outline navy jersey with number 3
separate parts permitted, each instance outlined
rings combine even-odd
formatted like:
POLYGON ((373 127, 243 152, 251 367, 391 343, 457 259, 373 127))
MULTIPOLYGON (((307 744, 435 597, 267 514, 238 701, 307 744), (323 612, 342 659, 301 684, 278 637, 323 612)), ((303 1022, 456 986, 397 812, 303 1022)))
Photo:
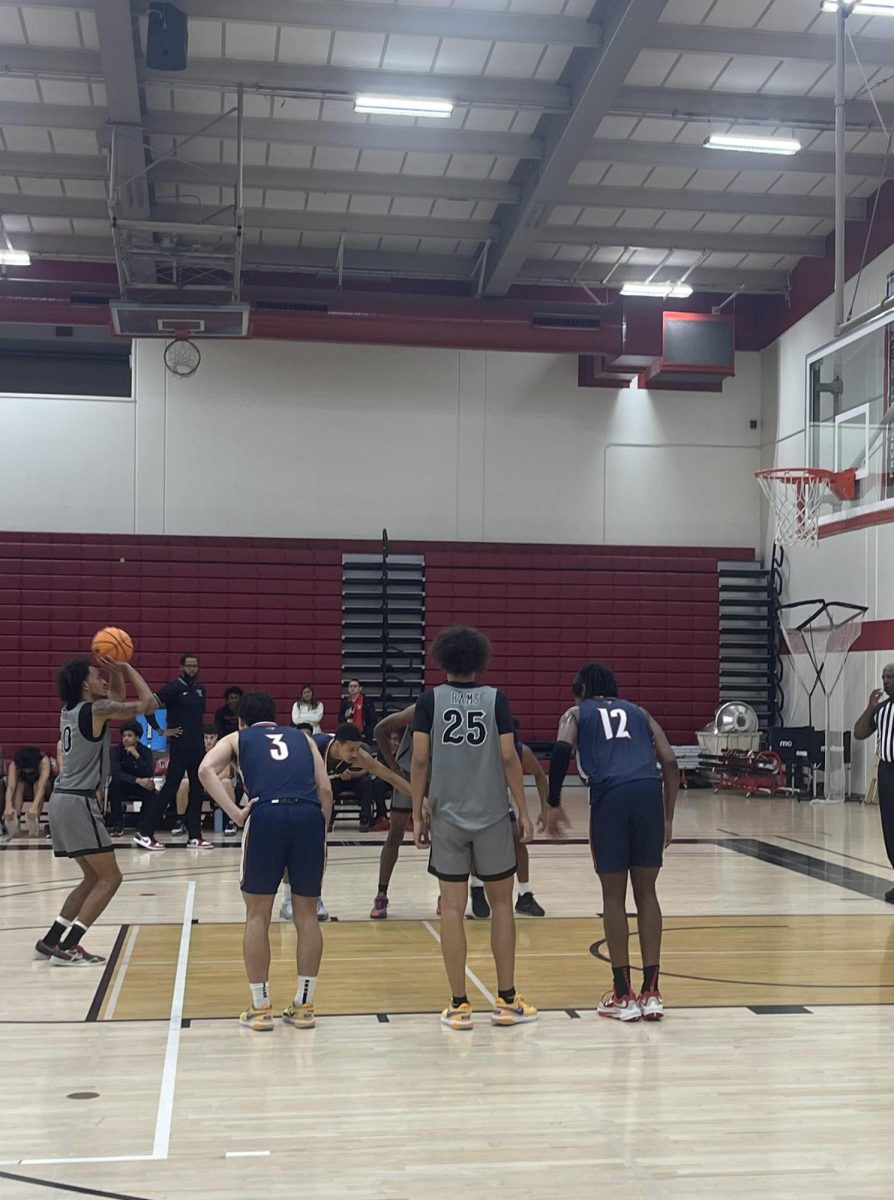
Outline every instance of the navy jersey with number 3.
POLYGON ((578 749, 581 768, 590 781, 591 795, 602 793, 618 785, 636 780, 660 778, 652 732, 645 714, 637 705, 618 699, 588 699, 579 703, 578 734, 578 749))
POLYGON ((309 741, 304 733, 291 727, 279 726, 272 723, 259 723, 240 731, 238 745, 239 763, 248 796, 264 802, 277 798, 291 798, 305 800, 319 804, 314 771, 314 761, 309 741))

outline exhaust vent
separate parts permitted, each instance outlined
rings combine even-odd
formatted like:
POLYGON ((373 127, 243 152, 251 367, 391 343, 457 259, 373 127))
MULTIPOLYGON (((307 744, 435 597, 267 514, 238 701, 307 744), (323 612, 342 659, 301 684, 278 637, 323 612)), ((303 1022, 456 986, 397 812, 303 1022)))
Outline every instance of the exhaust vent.
POLYGON ((602 320, 598 317, 570 314, 548 313, 535 314, 531 317, 531 326, 537 328, 584 329, 600 330, 602 320))

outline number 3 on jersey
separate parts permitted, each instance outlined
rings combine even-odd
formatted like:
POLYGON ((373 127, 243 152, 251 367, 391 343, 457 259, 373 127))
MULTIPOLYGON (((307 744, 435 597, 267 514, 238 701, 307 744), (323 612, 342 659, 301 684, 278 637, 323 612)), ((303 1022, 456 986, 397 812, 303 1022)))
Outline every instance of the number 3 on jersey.
POLYGON ((282 734, 277 733, 265 735, 271 743, 270 750, 271 758, 276 761, 282 761, 288 758, 289 754, 289 750, 288 745, 284 742, 282 734))
POLYGON ((464 743, 476 747, 483 744, 487 736, 487 730, 485 722, 486 713, 481 710, 473 710, 447 709, 443 715, 446 723, 442 736, 442 743, 448 745, 460 745, 464 743))
POLYGON ((627 728, 627 715, 623 709, 608 710, 600 708, 599 710, 605 734, 606 740, 619 739, 630 739, 630 734, 627 728), (617 728, 613 728, 612 721, 617 718, 617 728))

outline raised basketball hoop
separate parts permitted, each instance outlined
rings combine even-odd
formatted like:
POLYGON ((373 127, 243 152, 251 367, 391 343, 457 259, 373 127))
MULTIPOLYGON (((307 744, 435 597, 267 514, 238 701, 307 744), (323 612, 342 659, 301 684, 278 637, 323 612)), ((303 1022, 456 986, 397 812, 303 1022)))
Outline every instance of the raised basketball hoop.
POLYGON ((183 378, 193 375, 199 367, 201 360, 201 354, 198 347, 189 337, 189 331, 178 329, 175 333, 174 340, 168 343, 164 352, 164 360, 166 368, 174 375, 183 378))
POLYGON ((827 491, 840 500, 852 500, 855 494, 855 471, 851 469, 838 472, 815 468, 784 467, 767 469, 756 472, 756 477, 773 511, 776 526, 775 543, 786 547, 815 545, 818 538, 819 510, 827 491))

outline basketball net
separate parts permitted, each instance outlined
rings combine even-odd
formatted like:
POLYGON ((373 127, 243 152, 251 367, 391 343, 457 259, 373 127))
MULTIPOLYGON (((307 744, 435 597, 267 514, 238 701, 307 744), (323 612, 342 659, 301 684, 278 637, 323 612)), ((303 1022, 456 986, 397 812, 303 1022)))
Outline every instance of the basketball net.
POLYGON ((808 698, 808 724, 813 725, 813 698, 818 689, 824 697, 825 723, 824 795, 820 802, 841 803, 846 799, 847 783, 844 747, 846 723, 844 688, 840 685, 849 650, 859 635, 866 607, 837 602, 815 600, 780 606, 780 626, 790 653, 792 667, 808 698))
POLYGON ((813 468, 792 468, 767 469, 757 472, 756 477, 773 513, 775 525, 775 543, 784 547, 815 546, 818 539, 820 508, 829 491, 840 500, 852 500, 855 493, 855 473, 852 469, 839 472, 813 468))

